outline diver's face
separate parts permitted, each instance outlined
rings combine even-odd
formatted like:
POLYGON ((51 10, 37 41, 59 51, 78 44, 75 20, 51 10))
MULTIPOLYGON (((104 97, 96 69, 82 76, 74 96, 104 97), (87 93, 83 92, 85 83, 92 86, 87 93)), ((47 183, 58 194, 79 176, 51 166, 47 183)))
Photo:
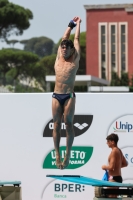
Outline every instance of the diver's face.
POLYGON ((71 54, 71 52, 72 50, 70 46, 62 45, 61 48, 61 52, 64 58, 68 58, 71 54))
POLYGON ((112 148, 114 145, 114 141, 108 140, 107 139, 107 144, 109 148, 112 148))

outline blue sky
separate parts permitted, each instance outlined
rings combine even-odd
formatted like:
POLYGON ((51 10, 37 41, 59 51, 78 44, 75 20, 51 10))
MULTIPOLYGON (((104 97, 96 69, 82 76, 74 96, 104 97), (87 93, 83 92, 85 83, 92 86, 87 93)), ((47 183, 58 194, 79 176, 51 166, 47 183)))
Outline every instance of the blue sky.
MULTIPOLYGON (((37 37, 44 36, 51 38, 56 44, 58 41, 62 36, 69 22, 72 18, 76 16, 80 16, 82 20, 81 27, 81 32, 86 31, 86 11, 84 7, 84 5, 97 4, 118 4, 129 3, 133 3, 133 0, 105 0, 101 1, 95 0, 91 1, 87 0, 66 0, 68 1, 60 0, 9 0, 9 1, 29 9, 33 12, 34 17, 32 21, 31 19, 31 24, 30 28, 26 30, 22 36, 15 36, 15 35, 7 39, 10 39, 8 40, 14 39, 21 40, 25 39, 29 39, 33 37, 37 37)), ((0 42, 0 48, 5 47, 9 47, 4 42, 0 42)), ((16 44, 15 47, 18 48, 23 48, 21 44, 16 44)), ((74 33, 74 30, 71 32, 74 33)))

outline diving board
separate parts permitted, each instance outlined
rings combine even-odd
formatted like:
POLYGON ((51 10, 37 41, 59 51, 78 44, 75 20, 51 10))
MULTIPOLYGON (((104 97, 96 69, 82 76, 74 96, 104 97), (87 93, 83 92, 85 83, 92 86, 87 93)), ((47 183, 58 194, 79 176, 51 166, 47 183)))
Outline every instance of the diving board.
POLYGON ((70 182, 81 184, 94 186, 101 187, 124 187, 133 188, 133 184, 129 183, 122 183, 112 182, 100 180, 91 178, 78 175, 46 175, 46 177, 48 177, 56 179, 65 181, 70 182))
POLYGON ((0 181, 0 186, 9 185, 19 186, 21 183, 21 181, 0 181))
POLYGON ((46 175, 46 177, 48 177, 64 181, 71 182, 77 184, 81 184, 94 186, 95 187, 94 194, 95 192, 95 197, 94 199, 100 198, 100 200, 101 200, 101 198, 105 199, 109 195, 111 194, 116 195, 127 195, 128 197, 132 197, 133 195, 133 184, 129 183, 124 183, 112 182, 101 180, 95 179, 88 177, 86 177, 78 175, 46 175), (117 188, 114 188, 115 187, 117 188))

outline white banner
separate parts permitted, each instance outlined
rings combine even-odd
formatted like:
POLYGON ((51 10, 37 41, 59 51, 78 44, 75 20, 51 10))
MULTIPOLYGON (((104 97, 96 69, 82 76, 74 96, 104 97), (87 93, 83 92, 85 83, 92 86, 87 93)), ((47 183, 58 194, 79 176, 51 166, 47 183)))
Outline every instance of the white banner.
MULTIPOLYGON (((108 94, 76 93, 76 107, 74 121, 74 126, 75 136, 70 159, 70 163, 67 169, 63 170, 57 169, 55 163, 55 154, 52 135, 53 126, 51 106, 52 98, 52 93, 48 93, 46 94, 1 94, 0 97, 0 174, 0 180, 11 181, 21 181, 22 193, 22 200, 43 200, 48 198, 49 200, 62 199, 72 200, 77 199, 92 200, 94 196, 94 188, 91 186, 70 183, 70 182, 61 181, 46 177, 47 174, 58 175, 81 175, 98 179, 102 179, 104 172, 101 168, 102 164, 107 164, 108 157, 111 151, 106 144, 106 138, 108 134, 115 133, 119 134, 119 140, 118 145, 121 149, 129 164, 128 167, 122 169, 122 174, 124 182, 133 183, 133 111, 132 107, 133 101, 133 94, 108 94)), ((60 151, 63 160, 66 148, 65 124, 62 120, 62 136, 60 144, 60 151)))

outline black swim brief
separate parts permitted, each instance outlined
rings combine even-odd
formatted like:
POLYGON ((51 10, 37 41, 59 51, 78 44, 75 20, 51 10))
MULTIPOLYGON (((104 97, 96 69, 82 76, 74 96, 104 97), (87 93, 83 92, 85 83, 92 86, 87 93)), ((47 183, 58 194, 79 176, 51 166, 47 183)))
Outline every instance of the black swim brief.
POLYGON ((120 176, 113 176, 113 178, 112 179, 117 182, 122 183, 123 181, 122 177, 120 176))
POLYGON ((53 93, 52 97, 57 99, 60 103, 62 105, 64 105, 65 101, 70 98, 72 98, 76 96, 74 92, 73 93, 63 94, 61 94, 53 93))

